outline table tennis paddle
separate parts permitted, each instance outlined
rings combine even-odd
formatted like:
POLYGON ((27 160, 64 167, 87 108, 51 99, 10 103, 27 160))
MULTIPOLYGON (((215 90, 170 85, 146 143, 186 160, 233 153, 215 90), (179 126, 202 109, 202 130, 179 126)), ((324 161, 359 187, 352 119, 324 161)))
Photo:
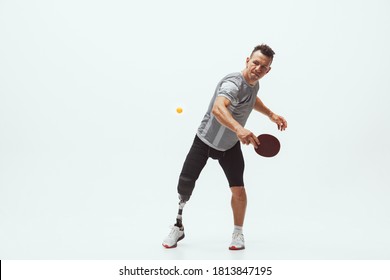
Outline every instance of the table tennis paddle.
POLYGON ((274 136, 269 134, 262 134, 257 137, 260 142, 260 144, 256 150, 255 148, 256 153, 264 157, 272 157, 276 155, 277 155, 280 150, 280 143, 278 139, 274 136))

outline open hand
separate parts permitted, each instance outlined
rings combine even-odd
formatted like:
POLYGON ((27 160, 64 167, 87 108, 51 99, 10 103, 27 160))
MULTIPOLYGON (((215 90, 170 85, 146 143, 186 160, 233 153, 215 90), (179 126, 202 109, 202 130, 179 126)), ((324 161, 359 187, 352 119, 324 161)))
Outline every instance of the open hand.
POLYGON ((287 127, 287 121, 281 116, 274 114, 273 113, 270 117, 271 121, 275 122, 277 124, 278 128, 278 130, 284 131, 287 127))

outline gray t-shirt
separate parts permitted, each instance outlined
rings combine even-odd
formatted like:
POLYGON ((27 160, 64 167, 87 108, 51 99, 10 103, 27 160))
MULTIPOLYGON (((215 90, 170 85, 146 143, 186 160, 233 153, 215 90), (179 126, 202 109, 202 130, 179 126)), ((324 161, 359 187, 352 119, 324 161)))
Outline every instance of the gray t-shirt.
POLYGON ((212 113, 212 109, 217 96, 223 96, 227 98, 231 101, 231 105, 228 108, 234 119, 243 126, 245 126, 247 120, 254 107, 259 87, 258 81, 254 86, 248 84, 240 72, 239 72, 226 75, 218 84, 207 111, 198 129, 197 134, 200 139, 205 143, 216 150, 225 151, 233 147, 239 140, 235 133, 228 128, 220 124, 216 118, 212 113))

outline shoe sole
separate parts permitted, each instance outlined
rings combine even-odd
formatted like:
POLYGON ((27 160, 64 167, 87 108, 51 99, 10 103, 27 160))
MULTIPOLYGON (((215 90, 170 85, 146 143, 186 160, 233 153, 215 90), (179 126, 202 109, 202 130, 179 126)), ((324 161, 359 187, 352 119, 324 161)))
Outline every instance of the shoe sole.
POLYGON ((162 246, 168 249, 175 248, 177 247, 177 242, 178 242, 183 239, 184 239, 185 235, 183 232, 183 235, 180 237, 179 238, 175 244, 171 246, 168 245, 163 243, 162 246))
POLYGON ((233 251, 238 250, 243 250, 246 248, 244 247, 238 247, 233 246, 229 247, 229 250, 235 250, 233 251))

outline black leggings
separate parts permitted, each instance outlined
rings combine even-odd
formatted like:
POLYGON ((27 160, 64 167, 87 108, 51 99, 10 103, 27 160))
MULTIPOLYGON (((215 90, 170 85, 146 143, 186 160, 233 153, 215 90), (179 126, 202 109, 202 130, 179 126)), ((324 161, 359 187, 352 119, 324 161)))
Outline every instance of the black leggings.
POLYGON ((225 174, 230 186, 244 186, 243 178, 244 166, 245 166, 240 143, 239 141, 230 149, 226 151, 219 151, 206 145, 198 136, 195 136, 192 146, 186 158, 179 178, 178 187, 178 192, 182 200, 188 201, 195 187, 195 183, 207 162, 208 158, 217 159, 225 174))

